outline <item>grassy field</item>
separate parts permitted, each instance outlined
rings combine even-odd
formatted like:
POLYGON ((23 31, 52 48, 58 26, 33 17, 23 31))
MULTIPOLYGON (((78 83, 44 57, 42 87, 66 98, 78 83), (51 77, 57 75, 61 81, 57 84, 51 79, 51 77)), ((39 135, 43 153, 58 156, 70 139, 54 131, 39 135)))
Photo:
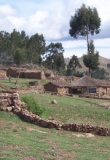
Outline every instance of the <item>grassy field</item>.
POLYGON ((29 87, 29 82, 32 81, 37 81, 41 83, 41 84, 45 84, 47 82, 44 80, 40 80, 32 79, 28 79, 18 78, 20 79, 15 78, 11 78, 11 79, 10 83, 8 79, 4 80, 0 80, 0 84, 2 84, 7 87, 9 88, 15 86, 15 82, 17 81, 17 87, 20 88, 24 88, 29 87))
MULTIPOLYGON (((37 103, 45 107, 46 109, 44 114, 44 118, 53 119, 63 122, 68 123, 88 124, 95 125, 110 127, 110 110, 108 110, 103 107, 97 106, 99 105, 94 105, 94 103, 101 104, 109 103, 109 101, 102 100, 96 99, 80 98, 77 96, 69 97, 63 96, 59 96, 47 94, 43 94, 31 93, 29 94, 34 97, 37 103), (57 102, 57 104, 51 104, 51 100, 56 100, 57 102)), ((23 96, 22 94, 21 96, 23 96)))
POLYGON ((89 136, 89 134, 84 134, 72 132, 53 130, 55 129, 49 129, 41 128, 35 125, 29 124, 22 121, 16 116, 10 113, 8 113, 0 112, 0 159, 3 160, 110 160, 110 137, 89 136))
MULTIPOLYGON (((0 112, 0 160, 110 160, 110 137, 104 137, 83 133, 78 133, 67 131, 60 131, 53 129, 48 129, 39 127, 35 125, 24 122, 17 117, 17 116, 7 112, 0 112)), ((81 98, 77 96, 70 97, 62 96, 58 96, 49 94, 27 93, 33 96, 38 104, 45 107, 45 111, 43 115, 42 114, 43 118, 54 119, 63 122, 68 123, 87 124, 110 127, 110 111, 102 107, 98 106, 98 104, 102 104, 109 103, 109 101, 93 99, 81 98), (55 99, 57 102, 57 104, 51 104, 51 100, 55 99), (97 105, 93 104, 96 103, 97 105)), ((26 83, 25 86, 27 85, 28 81, 20 80, 21 84, 19 85, 21 86, 23 82, 26 83)), ((0 83, 9 85, 9 82, 5 81, 0 83)), ((20 97, 26 96, 27 94, 20 94, 20 97)))

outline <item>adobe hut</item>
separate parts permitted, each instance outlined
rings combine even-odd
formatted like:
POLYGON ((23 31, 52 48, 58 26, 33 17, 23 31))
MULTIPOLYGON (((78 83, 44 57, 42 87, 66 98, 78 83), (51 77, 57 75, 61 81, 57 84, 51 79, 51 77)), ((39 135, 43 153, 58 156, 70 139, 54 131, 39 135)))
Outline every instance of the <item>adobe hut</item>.
POLYGON ((46 79, 45 75, 43 71, 33 70, 27 70, 25 73, 25 78, 36 79, 41 79, 39 80, 43 79, 46 79))
POLYGON ((45 71, 35 70, 27 70, 26 68, 22 68, 10 67, 12 68, 7 69, 7 76, 10 77, 8 76, 15 77, 23 78, 38 79, 45 79, 46 78, 44 72, 45 71))
POLYGON ((45 92, 46 91, 58 94, 63 95, 68 95, 69 93, 69 86, 68 88, 69 85, 65 83, 66 84, 59 82, 50 82, 44 85, 45 92))
POLYGON ((71 84, 70 93, 73 94, 77 93, 84 94, 90 94, 100 97, 106 95, 110 96, 110 82, 102 80, 94 79, 90 77, 86 76, 85 76, 81 78, 80 79, 75 81, 71 84))
POLYGON ((15 77, 19 77, 17 76, 21 73, 19 72, 23 72, 23 73, 27 70, 25 68, 21 68, 11 67, 12 68, 8 68, 6 72, 7 76, 10 77, 8 76, 15 77))

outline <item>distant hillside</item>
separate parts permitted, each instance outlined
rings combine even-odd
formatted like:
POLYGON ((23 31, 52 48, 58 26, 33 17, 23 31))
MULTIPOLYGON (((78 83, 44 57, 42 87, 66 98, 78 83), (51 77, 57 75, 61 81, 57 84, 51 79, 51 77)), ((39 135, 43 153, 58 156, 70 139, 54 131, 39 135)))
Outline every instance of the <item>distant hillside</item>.
MULTIPOLYGON (((110 65, 110 59, 109 59, 99 56, 99 61, 100 65, 99 66, 100 68, 104 68, 106 72, 110 74, 110 67, 108 70, 107 66, 108 62, 110 65)), ((77 70, 82 71, 87 71, 88 70, 84 65, 82 56, 80 59, 79 57, 79 61, 82 67, 81 69, 77 68, 77 70)), ((70 58, 65 58, 65 62, 67 66, 68 62, 69 64, 70 58)))

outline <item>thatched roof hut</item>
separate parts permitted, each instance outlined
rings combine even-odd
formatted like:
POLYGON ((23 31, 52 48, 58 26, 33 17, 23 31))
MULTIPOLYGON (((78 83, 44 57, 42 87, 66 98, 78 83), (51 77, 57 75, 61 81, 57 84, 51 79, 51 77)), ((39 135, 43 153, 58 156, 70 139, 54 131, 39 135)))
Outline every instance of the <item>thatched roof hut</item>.
POLYGON ((96 79, 86 76, 83 77, 75 81, 73 81, 72 86, 75 87, 101 87, 108 86, 106 87, 110 86, 110 82, 108 81, 96 79))
POLYGON ((7 69, 7 73, 6 73, 9 78, 9 76, 13 77, 17 77, 20 72, 23 72, 23 74, 26 70, 26 68, 19 68, 15 67, 11 67, 7 69))
POLYGON ((58 94, 62 95, 66 95, 69 94, 69 84, 68 83, 56 82, 50 82, 44 85, 45 92, 46 91, 58 94))
POLYGON ((92 94, 90 93, 95 94, 99 96, 104 95, 110 95, 110 82, 108 81, 96 79, 94 79, 90 77, 86 76, 83 77, 78 80, 72 82, 71 85, 71 91, 69 92, 74 93, 92 94))
POLYGON ((15 77, 25 78, 36 79, 46 79, 44 72, 45 71, 37 70, 28 70, 25 68, 20 68, 12 67, 8 69, 7 70, 7 76, 10 77, 8 76, 15 77))
POLYGON ((46 79, 44 72, 45 71, 35 70, 27 70, 25 73, 25 78, 36 79, 46 79))

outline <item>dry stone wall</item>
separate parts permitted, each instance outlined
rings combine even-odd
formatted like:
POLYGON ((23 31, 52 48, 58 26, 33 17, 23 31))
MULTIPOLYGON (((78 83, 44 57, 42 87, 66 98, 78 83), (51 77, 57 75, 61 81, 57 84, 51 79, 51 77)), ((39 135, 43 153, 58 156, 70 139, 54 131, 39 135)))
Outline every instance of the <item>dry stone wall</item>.
POLYGON ((0 97, 1 107, 0 107, 2 111, 10 111, 17 115, 22 119, 27 122, 35 124, 42 127, 49 128, 54 128, 58 130, 64 130, 78 132, 91 133, 96 135, 105 136, 110 136, 110 128, 104 127, 96 126, 81 124, 82 125, 76 124, 66 123, 62 123, 58 121, 52 120, 47 120, 42 118, 37 115, 33 114, 33 113, 28 111, 27 109, 24 109, 20 106, 22 106, 22 103, 19 98, 19 94, 17 93, 4 93, 6 94, 1 94, 0 97))

